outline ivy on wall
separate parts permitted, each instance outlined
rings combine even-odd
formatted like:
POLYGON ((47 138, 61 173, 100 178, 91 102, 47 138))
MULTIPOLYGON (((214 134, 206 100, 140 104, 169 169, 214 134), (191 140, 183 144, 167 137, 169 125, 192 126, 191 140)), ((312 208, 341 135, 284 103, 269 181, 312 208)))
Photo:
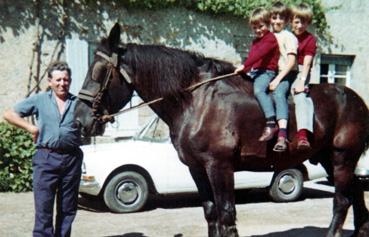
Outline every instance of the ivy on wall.
MULTIPOLYGON (((120 0, 116 0, 130 7, 150 9, 158 9, 167 7, 180 6, 189 9, 212 14, 227 14, 247 18, 256 7, 269 7, 276 1, 264 0, 194 0, 120 0)), ((284 0, 283 2, 290 6, 295 4, 299 4, 303 2, 310 5, 312 8, 314 13, 313 24, 317 34, 321 39, 330 41, 331 37, 328 31, 329 27, 324 13, 329 10, 324 8, 321 3, 321 0, 284 0)), ((88 3, 94 1, 88 0, 84 0, 88 3)))

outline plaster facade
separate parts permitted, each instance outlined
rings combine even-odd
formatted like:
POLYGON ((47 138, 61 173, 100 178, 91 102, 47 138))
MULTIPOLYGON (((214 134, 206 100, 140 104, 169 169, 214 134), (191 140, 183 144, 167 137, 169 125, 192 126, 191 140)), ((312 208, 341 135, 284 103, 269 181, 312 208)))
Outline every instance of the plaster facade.
POLYGON ((358 93, 365 101, 369 106, 369 59, 368 61, 369 46, 368 42, 369 36, 369 1, 361 0, 353 0, 349 1, 341 0, 323 0, 322 2, 324 7, 333 9, 328 11, 326 15, 327 20, 330 27, 330 31, 333 37, 333 44, 323 48, 321 53, 339 55, 352 55, 354 57, 351 69, 351 80, 350 87, 358 93))

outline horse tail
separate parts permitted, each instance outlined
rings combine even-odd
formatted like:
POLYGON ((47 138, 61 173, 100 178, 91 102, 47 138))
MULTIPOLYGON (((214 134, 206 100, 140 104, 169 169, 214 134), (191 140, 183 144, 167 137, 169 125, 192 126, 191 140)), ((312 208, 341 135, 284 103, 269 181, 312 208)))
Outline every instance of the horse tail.
POLYGON ((366 132, 365 145, 365 150, 366 152, 369 148, 369 108, 367 108, 367 112, 368 116, 366 117, 365 128, 364 128, 366 132))
POLYGON ((320 103, 328 103, 331 107, 323 108, 318 106, 316 107, 319 111, 321 115, 329 116, 330 122, 326 123, 327 127, 332 126, 333 130, 327 130, 332 132, 332 147, 339 150, 348 150, 355 156, 359 156, 369 149, 369 109, 364 101, 356 92, 349 88, 341 85, 331 84, 320 84, 319 89, 319 93, 316 92, 314 87, 312 87, 312 94, 317 105, 320 103), (326 98, 325 102, 321 99, 326 98), (323 93, 324 97, 321 96, 323 93))
POLYGON ((369 109, 365 102, 356 92, 351 89, 347 88, 345 88, 348 95, 350 95, 351 96, 347 97, 351 99, 353 103, 351 103, 352 108, 357 111, 356 116, 361 125, 363 140, 362 140, 364 144, 364 148, 363 152, 367 151, 369 148, 369 109))

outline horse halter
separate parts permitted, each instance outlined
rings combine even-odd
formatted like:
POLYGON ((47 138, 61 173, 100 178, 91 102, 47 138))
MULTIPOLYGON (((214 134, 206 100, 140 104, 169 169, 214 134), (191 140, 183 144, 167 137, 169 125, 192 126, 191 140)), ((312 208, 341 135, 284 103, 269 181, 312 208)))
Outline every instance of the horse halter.
MULTIPOLYGON (((101 104, 103 95, 108 88, 112 80, 112 76, 111 76, 113 69, 119 67, 118 60, 118 54, 113 52, 111 57, 101 51, 97 51, 96 54, 104 59, 108 62, 108 70, 104 78, 104 79, 100 85, 100 90, 96 93, 90 92, 90 91, 82 88, 79 92, 78 96, 81 100, 85 100, 92 103, 93 116, 95 120, 101 123, 112 122, 114 121, 114 117, 108 114, 99 114, 98 109, 101 104)), ((132 84, 132 80, 126 71, 121 67, 119 71, 128 84, 132 84)))

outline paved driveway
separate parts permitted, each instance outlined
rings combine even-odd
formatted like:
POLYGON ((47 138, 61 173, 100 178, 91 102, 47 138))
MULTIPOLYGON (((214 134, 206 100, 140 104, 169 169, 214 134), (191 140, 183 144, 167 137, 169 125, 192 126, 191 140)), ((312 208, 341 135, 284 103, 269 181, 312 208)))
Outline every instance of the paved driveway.
MULTIPOLYGON (((110 213, 100 202, 80 199, 80 208, 73 227, 72 236, 77 237, 99 237, 103 236, 116 237, 198 237, 207 235, 207 229, 199 199, 196 195, 177 195, 167 197, 157 198, 150 202, 147 210, 139 213, 123 214, 110 213)), ((237 226, 241 237, 315 237, 324 236, 330 221, 332 206, 332 188, 324 185, 308 184, 303 193, 303 200, 291 203, 274 203, 269 201, 264 190, 243 191, 237 193, 237 226)), ((32 193, 0 193, 0 236, 19 237, 31 236, 33 221, 33 202, 32 193)), ((349 236, 353 231, 352 208, 351 208, 344 227, 344 236, 349 236)), ((366 205, 369 206, 369 192, 365 192, 366 205)))

